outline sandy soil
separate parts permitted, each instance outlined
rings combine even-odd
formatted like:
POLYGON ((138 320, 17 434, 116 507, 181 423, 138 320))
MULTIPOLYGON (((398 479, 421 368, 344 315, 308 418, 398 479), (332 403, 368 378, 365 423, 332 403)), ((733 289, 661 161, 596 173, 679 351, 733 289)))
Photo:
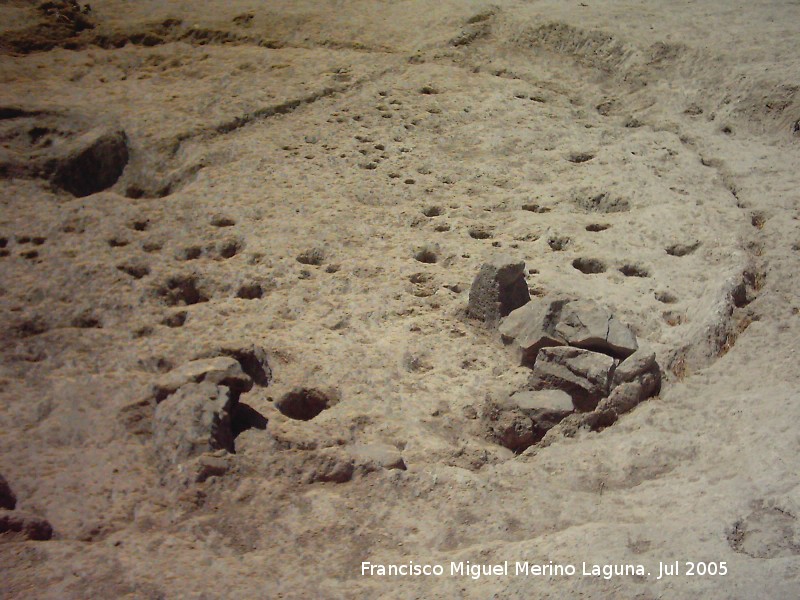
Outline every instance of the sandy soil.
POLYGON ((51 524, 53 538, 39 542, 16 530, 0 534, 0 596, 11 598, 791 598, 800 590, 800 523, 798 310, 800 89, 800 3, 795 1, 535 2, 183 2, 95 0, 85 12, 80 5, 6 0, 0 4, 0 471, 17 499, 11 514, 51 524), (607 307, 655 352, 664 377, 661 391, 610 426, 556 435, 515 454, 491 435, 491 405, 526 385, 529 372, 493 328, 467 316, 470 285, 483 263, 501 253, 525 262, 533 302, 552 293, 596 301, 607 307), (157 431, 155 383, 193 359, 232 355, 255 381, 232 417, 235 447, 176 464, 165 459, 162 441, 182 431, 157 431), (363 576, 363 563, 443 565, 443 576, 363 576), (576 575, 516 576, 515 563, 576 565, 576 575), (450 564, 510 564, 508 575, 450 575, 450 564), (645 575, 582 576, 583 565, 643 565, 645 575), (281 408, 289 392, 322 403, 303 420, 281 408), (726 565, 727 575, 688 575, 687 561, 726 565), (677 562, 680 574, 657 579, 661 564, 677 562))

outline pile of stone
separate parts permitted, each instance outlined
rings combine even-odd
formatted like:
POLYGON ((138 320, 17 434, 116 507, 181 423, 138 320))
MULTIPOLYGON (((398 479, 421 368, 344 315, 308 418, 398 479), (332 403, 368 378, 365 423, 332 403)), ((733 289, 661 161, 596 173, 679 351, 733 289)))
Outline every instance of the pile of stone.
POLYGON ((243 371, 240 361, 228 356, 209 358, 190 361, 164 375, 154 386, 153 393, 156 403, 153 439, 160 467, 165 474, 184 473, 196 481, 202 481, 210 476, 223 474, 228 468, 226 456, 234 451, 234 435, 233 420, 237 410, 240 395, 253 388, 253 379, 243 371))
POLYGON ((472 285, 468 312, 472 316, 498 328, 503 342, 513 348, 521 364, 531 369, 528 385, 489 411, 492 435, 505 446, 519 453, 539 441, 558 424, 566 432, 585 425, 597 430, 613 424, 619 416, 658 392, 660 387, 660 371, 654 352, 640 346, 633 331, 606 308, 593 301, 556 296, 547 296, 531 300, 527 293, 524 262, 501 256, 484 265, 472 285))
MULTIPOLYGON (((241 396, 256 386, 269 386, 272 375, 265 352, 260 347, 243 350, 229 349, 226 355, 192 360, 163 375, 152 387, 150 401, 155 403, 155 416, 153 424, 153 442, 164 483, 181 487, 224 475, 234 469, 235 438, 239 432, 252 427, 266 429, 268 419, 239 400, 241 396)), ((292 428, 280 427, 280 417, 276 416, 279 424, 271 433, 276 451, 281 451, 281 472, 288 473, 297 472, 304 483, 324 482, 343 483, 352 479, 355 474, 363 475, 380 470, 406 470, 406 464, 397 448, 383 444, 363 444, 344 449, 337 445, 326 447, 312 439, 301 439, 306 434, 283 435, 292 428)), ((283 394, 274 404, 275 411, 291 421, 310 421, 339 401, 337 390, 297 387, 283 394)))

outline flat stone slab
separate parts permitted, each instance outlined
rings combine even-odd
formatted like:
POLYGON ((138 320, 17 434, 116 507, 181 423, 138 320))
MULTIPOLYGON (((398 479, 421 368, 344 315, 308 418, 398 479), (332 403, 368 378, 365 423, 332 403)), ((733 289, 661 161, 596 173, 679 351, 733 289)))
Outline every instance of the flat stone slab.
POLYGON ((567 345, 567 341, 562 336, 556 332, 556 326, 559 322, 562 310, 570 301, 565 298, 544 298, 534 300, 515 310, 502 320, 499 328, 503 341, 514 346, 519 354, 520 363, 533 368, 539 350, 545 347, 567 345))
POLYGON ((582 300, 569 303, 564 309, 559 322, 555 328, 555 332, 566 340, 569 345, 589 350, 606 353, 619 358, 625 358, 634 353, 638 347, 636 337, 632 330, 611 314, 607 309, 593 301, 582 300))

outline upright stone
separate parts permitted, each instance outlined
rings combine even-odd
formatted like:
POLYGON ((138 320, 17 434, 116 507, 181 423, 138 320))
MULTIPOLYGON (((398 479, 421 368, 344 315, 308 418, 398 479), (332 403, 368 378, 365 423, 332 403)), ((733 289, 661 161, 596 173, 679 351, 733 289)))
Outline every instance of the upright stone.
POLYGON ((200 383, 188 383, 182 386, 158 405, 155 413, 154 442, 161 466, 168 468, 204 453, 219 450, 234 451, 234 444, 231 419, 238 397, 231 389, 205 381, 200 383))
POLYGON ((530 296, 525 276, 525 263, 505 255, 500 255, 483 264, 472 285, 469 296, 468 314, 472 317, 493 325, 514 310, 521 307, 530 301, 530 296))

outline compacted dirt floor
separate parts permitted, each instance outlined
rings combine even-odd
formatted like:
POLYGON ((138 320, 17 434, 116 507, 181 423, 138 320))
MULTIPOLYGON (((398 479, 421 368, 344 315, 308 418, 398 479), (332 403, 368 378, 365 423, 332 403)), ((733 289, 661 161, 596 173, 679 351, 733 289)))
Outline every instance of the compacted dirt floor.
POLYGON ((0 596, 7 598, 793 598, 800 592, 800 391, 798 269, 800 262, 800 3, 794 1, 504 1, 152 1, 35 2, 0 1, 0 559, 0 596), (483 264, 504 257, 521 262, 532 303, 563 296, 601 304, 655 354, 662 382, 656 393, 615 421, 556 427, 546 435, 510 438, 525 418, 503 431, 509 398, 530 386, 530 369, 493 325, 469 315, 470 289, 483 264), (364 564, 442 566, 442 575, 381 575, 364 564), (517 564, 575 566, 575 574, 516 574, 517 564), (469 568, 506 563, 510 572, 487 574, 469 568))

